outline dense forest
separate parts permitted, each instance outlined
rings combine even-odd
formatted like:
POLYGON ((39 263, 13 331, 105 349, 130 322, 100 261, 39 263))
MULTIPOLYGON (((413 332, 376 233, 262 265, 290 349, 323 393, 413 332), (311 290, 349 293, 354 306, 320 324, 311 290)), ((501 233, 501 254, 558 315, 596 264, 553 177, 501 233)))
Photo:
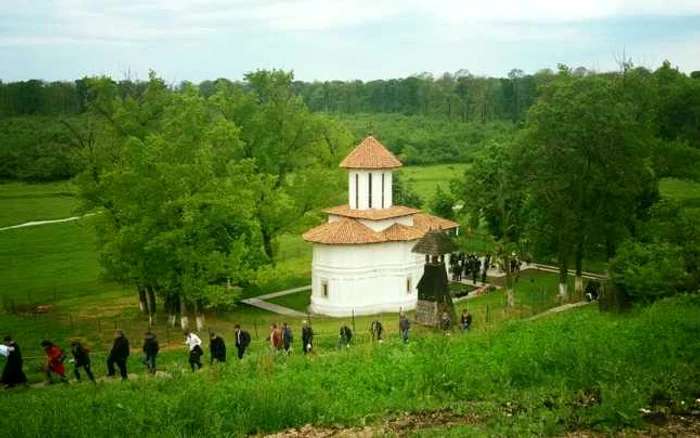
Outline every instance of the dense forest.
MULTIPOLYGON (((636 96, 648 111, 653 111, 659 139, 666 142, 665 152, 657 156, 657 170, 664 174, 692 176, 699 172, 687 158, 700 148, 700 71, 687 75, 666 63, 655 71, 624 65, 620 72, 596 73, 582 68, 570 69, 560 65, 560 71, 542 70, 534 74, 526 74, 516 68, 503 78, 475 76, 464 70, 435 77, 426 73, 399 79, 360 81, 292 82, 291 89, 310 111, 322 113, 346 126, 358 140, 371 130, 380 138, 407 164, 423 164, 472 160, 474 152, 489 142, 508 140, 524 123, 529 109, 537 100, 543 88, 555 80, 563 69, 573 77, 626 77, 632 72, 645 79, 636 96)), ((86 165, 79 152, 101 128, 102 119, 88 118, 88 108, 96 96, 89 86, 90 77, 70 82, 49 82, 33 80, 0 84, 0 179, 39 180, 58 180, 73 177, 86 165)), ((193 85, 202 97, 209 98, 223 87, 251 87, 246 81, 233 81, 223 78, 194 85, 186 82, 168 85, 168 89, 175 94, 193 85)), ((128 79, 110 80, 114 86, 114 97, 120 100, 143 101, 149 82, 128 79)))

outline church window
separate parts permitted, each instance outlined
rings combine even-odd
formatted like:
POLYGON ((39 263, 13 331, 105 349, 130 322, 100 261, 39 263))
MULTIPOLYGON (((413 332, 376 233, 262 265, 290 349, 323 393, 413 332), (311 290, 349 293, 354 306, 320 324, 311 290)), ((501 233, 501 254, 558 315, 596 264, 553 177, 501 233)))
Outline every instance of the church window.
POLYGON ((385 208, 385 193, 384 195, 385 189, 385 177, 384 173, 382 173, 381 186, 381 208, 385 208))
POLYGON ((358 209, 359 209, 359 174, 356 173, 355 176, 355 208, 358 209))
POLYGON ((322 279, 322 295, 324 298, 328 298, 329 294, 328 282, 326 279, 322 279))
POLYGON ((372 175, 370 172, 368 175, 368 188, 369 194, 368 207, 371 208, 372 208, 372 175))
POLYGON ((406 290, 407 294, 411 294, 412 292, 412 279, 411 277, 407 277, 406 280, 406 290))

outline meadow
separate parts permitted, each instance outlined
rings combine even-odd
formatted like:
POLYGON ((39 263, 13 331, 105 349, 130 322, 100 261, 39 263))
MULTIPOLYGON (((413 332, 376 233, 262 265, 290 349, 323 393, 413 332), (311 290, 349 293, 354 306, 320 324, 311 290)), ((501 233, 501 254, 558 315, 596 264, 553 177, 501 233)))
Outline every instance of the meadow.
MULTIPOLYGON (((99 259, 88 218, 80 221, 0 231, 0 288, 4 313, 0 313, 0 331, 24 335, 28 355, 40 357, 39 340, 48 337, 64 342, 71 336, 84 336, 101 349, 107 348, 111 337, 111 328, 123 326, 133 340, 139 340, 148 326, 137 310, 138 300, 133 287, 104 280, 100 275, 99 259), (37 304, 55 306, 50 314, 32 315, 28 312, 37 304)), ((10 225, 38 219, 60 218, 71 214, 77 204, 70 185, 66 183, 28 185, 12 183, 0 186, 0 211, 5 224, 10 225)), ((476 316, 475 325, 495 324, 504 319, 526 317, 555 305, 556 275, 542 273, 526 274, 516 285, 517 309, 505 311, 503 295, 498 292, 460 303, 458 307, 469 307, 476 316)), ((278 264, 261 271, 242 296, 249 297, 309 284, 312 248, 296 235, 284 235, 278 241, 278 264)), ((281 322, 277 315, 241 304, 235 309, 209 312, 207 325, 210 329, 231 333, 233 324, 242 323, 257 333, 256 339, 266 338, 268 324, 281 322)), ((424 194, 434 192, 437 183, 447 185, 450 179, 460 175, 467 167, 463 165, 439 165, 420 167, 407 166, 404 170, 424 194)), ((661 186, 663 193, 691 206, 700 198, 700 184, 677 180, 663 180, 661 186)), ((314 317, 317 332, 328 339, 329 345, 334 345, 340 321, 314 317)), ((271 301, 303 312, 309 303, 309 291, 277 298, 271 301)), ((179 345, 179 336, 160 324, 156 329, 163 342, 179 345)), ((367 329, 372 318, 357 318, 355 323, 362 333, 361 340, 368 340, 367 329)), ((381 315, 389 332, 395 329, 396 315, 381 315)), ((478 251, 479 236, 464 236, 467 246, 478 251)), ((301 320, 289 320, 296 328, 301 320)), ((160 321, 166 320, 161 312, 160 321)))
POLYGON ((700 308, 700 296, 683 296, 658 302, 622 317, 598 312, 593 305, 533 322, 512 321, 491 329, 460 335, 425 334, 413 337, 406 346, 393 338, 382 344, 366 344, 341 351, 307 357, 302 355, 282 356, 254 348, 251 356, 196 373, 171 365, 169 378, 147 378, 125 383, 111 382, 8 391, 1 396, 3 407, 0 425, 7 436, 109 436, 224 437, 269 433, 310 423, 321 428, 359 428, 377 435, 398 433, 415 436, 540 436, 582 431, 609 434, 621 430, 637 432, 650 427, 639 409, 648 408, 661 423, 673 415, 688 415, 695 398, 700 394, 700 321, 696 316, 700 308))

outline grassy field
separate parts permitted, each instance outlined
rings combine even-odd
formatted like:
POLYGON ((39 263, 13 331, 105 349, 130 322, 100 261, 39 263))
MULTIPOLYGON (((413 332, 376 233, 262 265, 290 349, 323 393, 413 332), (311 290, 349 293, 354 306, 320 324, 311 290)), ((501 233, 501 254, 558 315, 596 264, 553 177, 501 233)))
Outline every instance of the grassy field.
POLYGON ((58 219, 72 216, 78 202, 73 196, 73 190, 70 183, 64 182, 48 184, 34 184, 10 183, 0 184, 0 227, 15 225, 30 221, 58 219))
POLYGON ((700 210, 700 183, 696 182, 671 178, 667 178, 660 181, 660 191, 662 195, 667 196, 680 202, 688 209, 700 210))
POLYGON ((449 190, 449 183, 452 179, 462 177, 470 165, 463 163, 455 163, 453 164, 446 164, 423 166, 407 166, 401 169, 401 171, 407 180, 411 181, 416 191, 423 200, 424 204, 430 200, 434 196, 437 186, 440 185, 443 190, 449 190))
POLYGON ((648 408, 658 416, 690 415, 689 410, 700 393, 700 318, 700 296, 686 296, 662 301, 623 317, 599 313, 593 305, 533 322, 514 321, 490 330, 450 336, 432 333, 413 337, 407 346, 392 338, 379 345, 364 344, 339 352, 320 353, 308 358, 302 355, 280 356, 255 348, 251 357, 192 374, 167 355, 185 360, 185 349, 165 354, 164 363, 172 377, 89 385, 8 391, 3 396, 3 413, 0 423, 6 436, 112 436, 217 437, 267 433, 310 424, 320 427, 358 427, 373 435, 472 436, 548 436, 579 432, 613 434, 618 430, 637 431, 649 428, 639 408, 648 408))
MULTIPOLYGON (((0 333, 10 332, 23 337, 30 355, 41 355, 37 343, 46 336, 64 343, 72 336, 82 336, 88 339, 101 351, 107 347, 113 326, 124 327, 132 339, 138 340, 148 327, 139 313, 137 296, 132 288, 102 280, 93 235, 83 220, 75 222, 49 225, 0 232, 0 303, 7 312, 0 314, 0 333), (35 304, 49 304, 54 306, 54 312, 44 315, 27 316, 23 314, 35 304), (18 314, 9 313, 14 308, 18 314)), ((531 276, 524 275, 516 287, 517 307, 512 310, 504 310, 502 293, 495 293, 460 303, 457 308, 469 307, 475 315, 475 327, 499 324, 502 319, 525 317, 555 305, 553 294, 556 288, 556 277, 549 274, 535 274, 531 276)), ((60 193, 70 193, 70 188, 64 184, 32 185, 7 184, 0 186, 0 218, 11 223, 47 218, 69 215, 75 200, 60 193), (43 209, 47 216, 37 217, 26 205, 38 199, 46 199, 61 204, 62 212, 43 209)), ((243 292, 245 296, 253 296, 293 287, 309 284, 311 257, 311 246, 302 241, 300 236, 282 236, 278 243, 279 264, 262 271, 251 288, 243 292)), ((242 323, 257 333, 256 339, 263 343, 269 324, 281 322, 279 317, 265 311, 242 305, 238 309, 208 315, 208 328, 230 334, 234 323, 242 323)), ((700 192, 699 185, 676 180, 663 180, 662 192, 678 199, 694 202, 700 192)), ((341 321, 336 319, 314 318, 314 325, 329 349, 333 347, 341 321)), ((409 168, 423 183, 423 189, 441 181, 439 176, 448 174, 442 166, 430 166, 424 169, 409 168)), ((309 292, 276 299, 272 301, 301 311, 307 306, 309 292)), ((179 343, 179 334, 161 324, 165 318, 161 315, 156 331, 169 345, 179 343)), ((367 329, 371 318, 357 318, 355 322, 361 333, 360 341, 368 340, 367 329)), ((383 315, 390 336, 396 336, 396 315, 383 315)), ((296 329, 300 320, 290 320, 296 329)))

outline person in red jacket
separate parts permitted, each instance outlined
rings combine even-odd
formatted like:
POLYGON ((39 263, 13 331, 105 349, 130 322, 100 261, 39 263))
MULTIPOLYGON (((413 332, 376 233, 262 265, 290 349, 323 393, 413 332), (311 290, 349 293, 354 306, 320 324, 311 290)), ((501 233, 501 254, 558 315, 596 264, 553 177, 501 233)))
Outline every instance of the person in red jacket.
POLYGON ((274 352, 280 352, 283 347, 283 342, 281 330, 277 326, 276 324, 272 324, 270 328, 270 336, 269 338, 271 347, 274 352))
POLYGON ((61 382, 68 383, 68 379, 66 375, 66 370, 63 362, 66 356, 57 346, 50 341, 45 340, 40 343, 46 354, 46 370, 48 382, 53 384, 53 374, 59 376, 61 382))

